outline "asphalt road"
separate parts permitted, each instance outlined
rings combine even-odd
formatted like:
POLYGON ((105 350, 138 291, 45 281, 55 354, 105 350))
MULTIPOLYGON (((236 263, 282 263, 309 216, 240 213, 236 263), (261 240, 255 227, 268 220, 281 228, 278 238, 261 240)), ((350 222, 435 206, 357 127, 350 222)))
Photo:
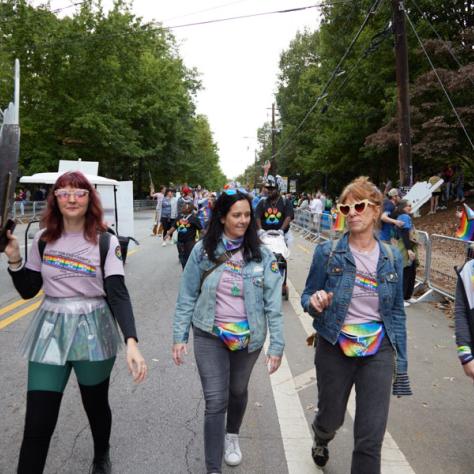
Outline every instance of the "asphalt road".
MULTIPOLYGON (((159 240, 150 236, 151 213, 139 213, 135 220, 136 235, 142 245, 131 249, 126 265, 126 281, 132 298, 142 350, 148 362, 150 370, 148 381, 140 385, 133 384, 126 368, 123 351, 119 356, 112 374, 110 395, 113 417, 111 452, 115 473, 159 473, 200 474, 205 472, 203 456, 203 398, 190 343, 190 354, 184 367, 175 367, 170 357, 171 325, 181 271, 175 246, 162 247, 159 240)), ((409 350, 409 370, 414 396, 403 399, 392 398, 388 430, 390 437, 411 470, 417 474, 471 474, 474 470, 474 453, 470 446, 474 431, 471 414, 473 387, 464 375, 456 359, 452 323, 428 302, 408 308, 409 350)), ((305 345, 306 331, 294 302, 284 302, 287 372, 291 376, 277 382, 269 377, 262 356, 252 375, 248 408, 241 434, 241 444, 245 461, 237 468, 223 467, 223 473, 295 473, 318 472, 308 457, 308 427, 314 415, 317 395, 314 380, 313 350, 305 345), (301 412, 308 423, 298 432, 291 432, 291 419, 301 412), (287 387, 298 407, 283 405, 278 390, 287 387)), ((0 278, 0 370, 2 375, 0 389, 0 474, 14 473, 22 434, 25 405, 26 364, 16 350, 32 315, 35 302, 20 302, 2 262, 0 278)), ((81 405, 76 381, 73 374, 66 389, 57 428, 51 443, 46 473, 87 473, 92 455, 92 441, 86 418, 81 405)), ((345 474, 349 472, 352 443, 352 419, 348 413, 344 426, 330 446, 331 458, 324 472, 331 474, 345 474)), ((298 237, 294 243, 289 263, 290 280, 297 292, 302 292, 314 246, 298 237)), ((383 473, 402 473, 389 466, 391 452, 386 451, 383 473)))

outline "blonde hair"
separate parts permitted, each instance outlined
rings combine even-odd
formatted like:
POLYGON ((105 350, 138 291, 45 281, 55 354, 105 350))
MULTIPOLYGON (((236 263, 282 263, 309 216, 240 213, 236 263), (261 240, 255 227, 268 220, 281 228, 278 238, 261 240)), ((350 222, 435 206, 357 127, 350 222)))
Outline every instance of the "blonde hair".
POLYGON ((347 185, 343 190, 339 198, 339 203, 344 204, 349 197, 355 200, 362 200, 367 199, 376 206, 379 210, 378 220, 381 214, 381 209, 383 202, 383 193, 372 183, 368 177, 364 176, 360 176, 347 185))

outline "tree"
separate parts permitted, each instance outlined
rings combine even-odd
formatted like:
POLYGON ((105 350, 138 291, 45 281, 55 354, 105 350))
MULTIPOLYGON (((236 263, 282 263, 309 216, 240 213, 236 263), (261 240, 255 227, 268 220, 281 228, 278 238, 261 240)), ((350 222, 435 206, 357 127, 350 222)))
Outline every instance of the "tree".
POLYGON ((203 133, 204 118, 196 116, 194 101, 200 87, 196 71, 185 68, 174 37, 161 27, 145 23, 132 13, 128 2, 117 0, 109 14, 104 14, 100 1, 90 0, 83 3, 79 12, 71 17, 60 19, 46 8, 33 8, 23 0, 7 0, 0 5, 4 22, 0 22, 0 65, 19 56, 22 67, 21 85, 22 89, 21 115, 22 137, 20 162, 25 174, 56 169, 59 159, 82 159, 100 162, 100 173, 118 179, 134 179, 137 195, 146 192, 149 171, 156 182, 183 181, 196 181, 203 178, 202 161, 207 160, 208 171, 204 177, 217 180, 223 177, 218 164, 217 150, 210 133, 203 133))
MULTIPOLYGON (((322 10, 323 16, 319 30, 299 32, 281 56, 279 82, 276 98, 280 114, 280 126, 282 132, 277 141, 277 165, 279 170, 292 176, 299 172, 300 189, 309 191, 327 185, 329 192, 336 193, 350 180, 359 174, 370 175, 375 182, 398 178, 398 132, 396 126, 397 103, 393 36, 389 24, 392 14, 390 2, 381 3, 340 70, 335 71, 336 66, 354 37, 373 1, 361 0, 340 4, 328 3, 322 10), (334 71, 337 75, 327 91, 327 96, 320 98, 321 91, 334 71)), ((453 0, 418 0, 405 3, 411 18, 434 59, 464 122, 474 137, 472 88, 473 38, 473 4, 469 1, 453 0), (452 56, 453 50, 463 67, 461 69, 452 56), (431 24, 435 27, 442 40, 434 33, 431 24)), ((464 134, 455 120, 443 94, 439 88, 414 36, 410 34, 408 39, 413 113, 412 117, 415 173, 427 173, 447 159, 465 163, 466 169, 474 162, 464 134)))

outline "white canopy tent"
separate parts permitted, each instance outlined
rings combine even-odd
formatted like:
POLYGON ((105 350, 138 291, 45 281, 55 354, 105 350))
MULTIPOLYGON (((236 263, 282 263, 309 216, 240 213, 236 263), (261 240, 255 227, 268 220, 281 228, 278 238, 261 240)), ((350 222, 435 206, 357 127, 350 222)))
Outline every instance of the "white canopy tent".
MULTIPOLYGON (((115 221, 114 230, 118 235, 118 223, 117 200, 117 189, 120 183, 118 181, 96 175, 84 174, 91 184, 95 186, 96 188, 104 186, 104 190, 113 189, 114 203, 114 208, 113 212, 115 221)), ((21 177, 19 181, 23 184, 38 184, 53 185, 57 180, 66 171, 59 171, 57 172, 53 172, 37 173, 33 175, 21 177)), ((100 193, 100 188, 98 190, 100 193)))
MULTIPOLYGON (((59 172, 55 172, 37 173, 33 175, 29 176, 24 176, 20 178, 20 182, 26 184, 54 184, 59 177, 65 172, 63 171, 59 172)), ((95 185, 114 186, 118 186, 119 182, 115 180, 95 175, 85 174, 85 176, 91 184, 95 185)))

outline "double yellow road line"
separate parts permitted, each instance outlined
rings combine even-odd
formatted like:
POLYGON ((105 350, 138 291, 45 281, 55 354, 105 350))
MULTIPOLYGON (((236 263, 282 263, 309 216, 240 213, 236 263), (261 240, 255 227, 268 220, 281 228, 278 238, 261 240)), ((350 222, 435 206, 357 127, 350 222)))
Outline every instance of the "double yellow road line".
MULTIPOLYGON (((30 302, 30 304, 9 316, 4 319, 0 319, 0 330, 5 328, 12 324, 19 319, 31 313, 37 309, 40 305, 42 300, 43 294, 42 289, 33 300, 28 300, 20 299, 4 307, 0 307, 0 318, 4 315, 30 302)), ((134 249, 127 253, 127 256, 130 256, 138 252, 138 249, 134 249)))
POLYGON ((0 317, 25 304, 26 303, 30 303, 29 305, 18 311, 8 317, 4 319, 0 320, 0 330, 5 328, 17 320, 30 313, 34 311, 40 306, 42 300, 43 292, 42 289, 34 299, 32 304, 31 300, 27 300, 21 299, 12 303, 11 304, 0 309, 0 317))

